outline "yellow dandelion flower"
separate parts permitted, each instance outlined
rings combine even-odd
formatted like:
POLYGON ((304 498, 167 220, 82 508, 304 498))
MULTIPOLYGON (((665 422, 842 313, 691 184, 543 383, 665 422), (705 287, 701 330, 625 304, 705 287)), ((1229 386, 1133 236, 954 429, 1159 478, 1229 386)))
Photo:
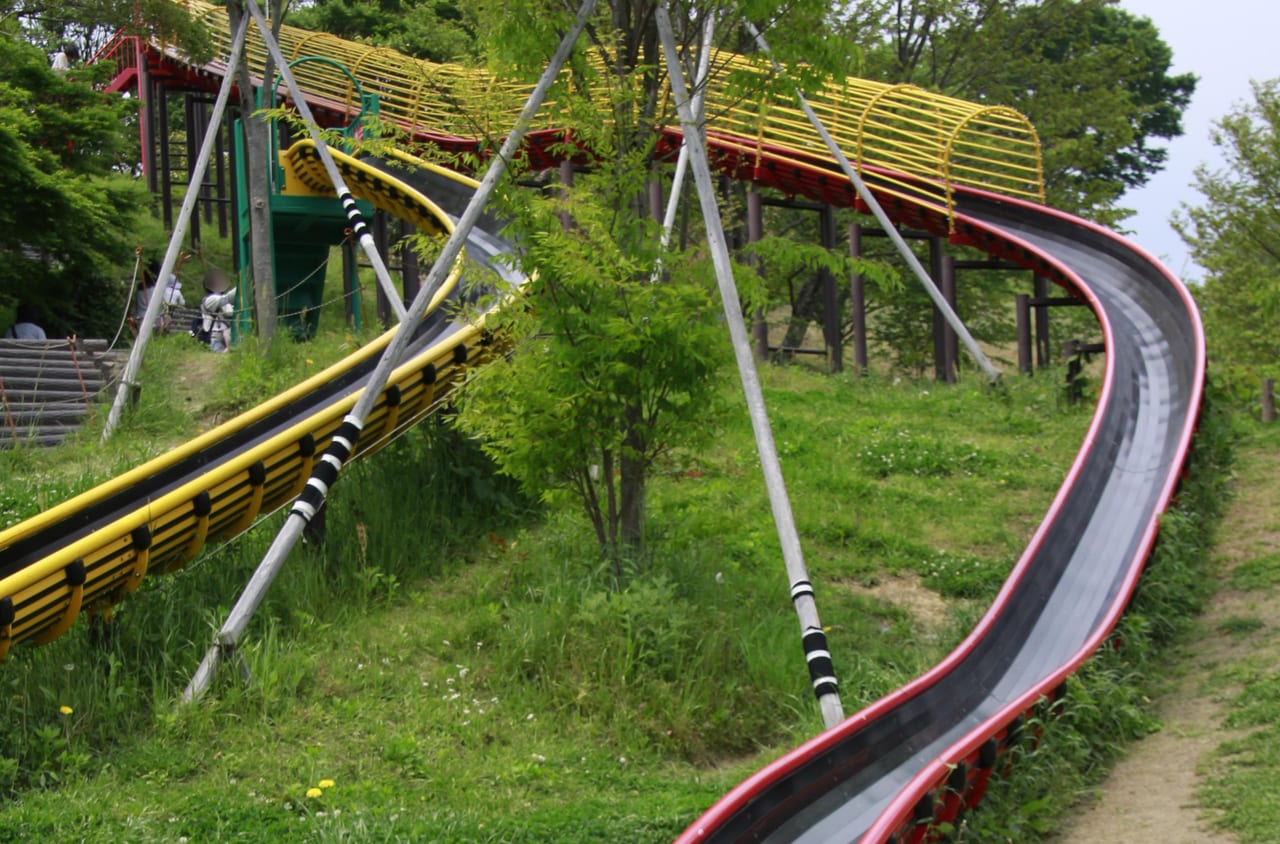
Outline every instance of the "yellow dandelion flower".
POLYGON ((74 713, 72 707, 66 705, 62 705, 59 710, 62 715, 68 716, 74 713))
POLYGON ((312 787, 307 790, 306 795, 307 798, 317 798, 321 797, 323 793, 321 789, 316 787, 312 787))
POLYGON ((335 783, 334 779, 321 779, 318 784, 319 788, 326 789, 334 787, 335 783))

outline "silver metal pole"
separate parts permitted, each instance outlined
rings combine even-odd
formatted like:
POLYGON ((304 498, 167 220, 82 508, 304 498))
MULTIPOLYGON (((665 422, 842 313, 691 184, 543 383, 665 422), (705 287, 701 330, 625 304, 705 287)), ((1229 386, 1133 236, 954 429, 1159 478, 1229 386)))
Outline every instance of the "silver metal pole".
POLYGON ((368 259, 397 319, 403 323, 407 313, 401 292, 396 289, 385 263, 367 226, 329 151, 328 147, 290 68, 256 0, 245 0, 244 5, 258 24, 264 43, 272 56, 300 115, 307 124, 309 133, 316 146, 321 161, 351 224, 352 229, 368 259))
MULTIPOLYGON (((101 442, 107 442, 117 427, 130 392, 136 388, 136 378, 157 319, 165 303, 168 278, 173 272, 189 222, 200 193, 198 187, 202 183, 215 146, 224 111, 234 83, 232 75, 228 73, 223 79, 215 102, 192 175, 162 263, 159 278, 155 279, 150 300, 122 376, 102 433, 101 442)), ((233 38, 228 68, 235 65, 244 46, 247 30, 247 21, 242 21, 233 38)))
MULTIPOLYGON (((888 235, 945 319, 964 343, 966 348, 987 376, 991 383, 997 382, 1001 375, 982 351, 966 327, 890 220, 880 204, 810 106, 802 90, 797 87, 796 95, 803 110, 846 176, 852 183, 859 196, 870 209, 882 228, 888 235)), ((772 51, 760 31, 748 20, 746 24, 761 50, 768 55, 775 70, 781 72, 782 68, 772 56, 772 51)))
MULTIPOLYGON (((710 52, 713 40, 716 15, 714 10, 708 12, 708 17, 704 24, 702 43, 695 80, 695 90, 693 96, 693 111, 696 119, 701 122, 704 112, 705 90, 709 73, 710 52)), ((674 225, 687 168, 689 155, 687 144, 682 141, 673 178, 672 189, 665 212, 660 246, 662 252, 666 252, 674 225)))
POLYGON ((728 324, 786 568, 791 584, 791 594, 802 631, 802 639, 811 680, 826 727, 831 728, 844 719, 836 677, 805 565, 770 426, 738 295, 734 283, 730 257, 712 183, 706 148, 690 105, 676 49, 671 21, 665 2, 658 5, 656 12, 659 35, 665 55, 673 94, 680 117, 705 223, 708 242, 716 272, 726 320, 728 324))
MULTIPOLYGON (((321 506, 332 483, 355 448, 363 424, 422 319, 432 298, 451 270, 465 242, 522 141, 526 131, 592 11, 596 0, 584 0, 571 31, 565 36, 524 107, 438 257, 409 310, 370 377, 351 412, 344 419, 273 542, 216 637, 182 696, 184 703, 194 701, 207 690, 224 651, 231 652, 238 643, 248 623, 307 523, 321 506)), ((266 26, 258 14, 259 27, 266 26)))

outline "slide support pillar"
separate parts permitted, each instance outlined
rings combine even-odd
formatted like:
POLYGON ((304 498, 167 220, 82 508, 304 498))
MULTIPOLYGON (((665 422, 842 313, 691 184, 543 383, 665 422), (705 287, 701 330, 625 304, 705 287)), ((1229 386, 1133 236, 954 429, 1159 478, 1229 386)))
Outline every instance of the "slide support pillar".
POLYGON ((715 268, 723 304, 775 521, 791 586, 791 593, 802 630, 802 638, 812 684, 820 706, 825 726, 829 729, 844 720, 844 715, 824 630, 818 616, 813 589, 808 577, 769 421, 738 294, 734 283, 730 256, 718 207, 705 145, 688 95, 667 7, 664 1, 656 9, 659 36, 666 59, 671 86, 683 128, 684 147, 688 150, 706 228, 706 235, 715 268))

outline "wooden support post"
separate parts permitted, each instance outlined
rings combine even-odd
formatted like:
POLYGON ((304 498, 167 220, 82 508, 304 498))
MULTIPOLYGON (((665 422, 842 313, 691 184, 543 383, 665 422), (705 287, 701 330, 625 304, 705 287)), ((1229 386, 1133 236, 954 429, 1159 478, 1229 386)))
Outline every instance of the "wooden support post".
MULTIPOLYGON (((374 211, 373 220, 373 237, 378 254, 382 256, 385 262, 388 252, 388 223, 386 213, 379 209, 374 211)), ((389 328, 393 320, 393 310, 387 294, 379 284, 377 291, 377 314, 384 328, 389 328)))
POLYGON ((1019 371, 1027 375, 1033 374, 1030 295, 1025 294, 1018 294, 1015 299, 1016 307, 1017 354, 1019 371))
MULTIPOLYGON (((943 320, 943 340, 944 360, 947 383, 956 383, 958 372, 959 345, 956 332, 943 320)), ((955 260, 952 255, 944 255, 941 264, 942 273, 940 281, 941 292, 953 311, 958 314, 955 260)))
MULTIPOLYGON (((763 209, 760 192, 753 186, 748 190, 746 202, 748 242, 754 244, 763 238, 763 209)), ((768 326, 763 308, 757 308, 753 316, 752 333, 754 356, 758 361, 767 361, 769 354, 768 326)), ((753 258, 753 263, 758 274, 763 276, 764 270, 762 263, 758 258, 753 258)))
MULTIPOLYGON (((1037 307, 1034 312, 1036 356, 1036 367, 1042 369, 1051 365, 1051 346, 1048 311, 1042 307, 1037 307)), ((1042 300, 1048 298, 1048 280, 1036 274, 1033 281, 1033 293, 1035 299, 1042 300)))
MULTIPOLYGON (((823 309, 823 326, 824 344, 827 354, 828 372, 837 373, 843 371, 842 336, 842 324, 837 285, 835 275, 824 269, 821 274, 823 309)), ((828 250, 835 250, 837 237, 834 207, 828 204, 823 207, 819 213, 820 237, 821 245, 828 250)))
MULTIPOLYGON (((862 377, 867 371, 869 366, 866 331, 865 281, 861 273, 853 272, 850 279, 851 305, 855 367, 857 376, 862 377)), ((849 257, 856 259, 861 257, 862 226, 855 221, 849 225, 849 257)))
MULTIPOLYGON (((935 380, 943 382, 947 381, 946 351, 944 331, 945 321, 940 309, 935 304, 932 310, 932 333, 933 339, 935 380)), ((935 236, 929 239, 929 253, 930 263, 929 274, 935 285, 941 287, 942 261, 944 254, 945 242, 943 238, 935 236)))
POLYGON ((1275 396, 1274 389, 1274 379, 1266 378, 1261 381, 1261 418, 1263 422, 1274 422, 1276 418, 1275 396))

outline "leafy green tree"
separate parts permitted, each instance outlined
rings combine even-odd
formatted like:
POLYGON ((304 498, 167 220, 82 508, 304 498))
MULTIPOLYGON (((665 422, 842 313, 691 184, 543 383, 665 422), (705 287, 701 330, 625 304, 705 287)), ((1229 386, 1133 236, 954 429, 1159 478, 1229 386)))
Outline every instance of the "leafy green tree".
MULTIPOLYGON (((521 265, 533 277, 524 295, 528 308, 506 308, 499 328, 513 338, 514 354, 477 374, 462 398, 460 424, 479 436, 501 467, 532 491, 552 494, 568 489, 580 499, 594 528, 602 553, 621 575, 623 561, 643 546, 646 476, 662 453, 703 433, 727 346, 717 318, 719 309, 708 264, 679 250, 660 256, 657 226, 650 218, 647 197, 657 127, 675 122, 661 61, 652 1, 617 0, 600 6, 554 100, 554 125, 567 127, 572 141, 562 152, 591 163, 567 197, 541 199, 520 219, 521 265), (564 231, 553 212, 566 212, 575 224, 564 231)), ((508 72, 535 74, 564 30, 565 8, 558 0, 487 2, 478 7, 490 56, 508 72)), ((832 49, 814 36, 827 11, 820 3, 798 3, 784 19, 791 35, 778 41, 796 49, 807 38, 809 58, 822 58, 832 49)), ((684 45, 697 42, 696 10, 687 8, 680 24, 684 45)), ((758 2, 744 12, 765 24, 777 8, 758 2)), ((736 39, 732 23, 723 30, 736 39)))
POLYGON ((494 328, 513 339, 512 354, 486 368, 470 381, 461 401, 460 425, 480 438, 500 467, 534 494, 555 495, 567 490, 581 502, 593 528, 603 556, 612 560, 620 577, 623 559, 643 544, 645 478, 657 459, 675 444, 689 445, 704 436, 716 401, 718 376, 727 352, 710 265, 683 254, 665 256, 666 278, 650 284, 659 257, 657 224, 647 219, 619 214, 599 197, 619 188, 619 174, 642 183, 647 171, 643 167, 622 175, 617 171, 585 173, 567 200, 538 200, 518 226, 522 265, 535 274, 520 297, 527 306, 506 307, 494 328), (564 231, 552 210, 571 212, 577 225, 564 231))
POLYGON ((86 61, 119 30, 158 36, 171 43, 179 43, 193 55, 199 57, 207 55, 209 41, 202 25, 192 20, 182 6, 169 0, 55 0, 0 0, 0 24, 6 21, 18 21, 24 39, 50 54, 66 44, 75 46, 86 61))
POLYGON ((298 26, 394 49, 415 57, 438 62, 445 62, 474 57, 477 49, 477 8, 475 4, 446 0, 412 3, 401 0, 317 0, 296 10, 292 22, 298 26))
POLYGON ((93 81, 107 69, 87 68, 65 76, 51 71, 47 56, 37 47, 0 34, 0 197, 0 288, 11 301, 25 300, 42 308, 53 330, 100 336, 117 328, 125 291, 113 280, 130 274, 138 229, 147 219, 151 201, 145 187, 129 175, 133 164, 121 155, 127 144, 123 130, 132 102, 94 90, 93 81))
POLYGON ((1225 167, 1216 170, 1202 165, 1195 172, 1195 185, 1204 200, 1196 206, 1184 204, 1173 222, 1197 261, 1208 272, 1203 286, 1195 292, 1204 312, 1211 352, 1231 376, 1255 387, 1258 377, 1280 377, 1280 340, 1271 324, 1280 312, 1280 79, 1253 83, 1253 102, 1239 106, 1216 123, 1211 138, 1224 157, 1225 167))

